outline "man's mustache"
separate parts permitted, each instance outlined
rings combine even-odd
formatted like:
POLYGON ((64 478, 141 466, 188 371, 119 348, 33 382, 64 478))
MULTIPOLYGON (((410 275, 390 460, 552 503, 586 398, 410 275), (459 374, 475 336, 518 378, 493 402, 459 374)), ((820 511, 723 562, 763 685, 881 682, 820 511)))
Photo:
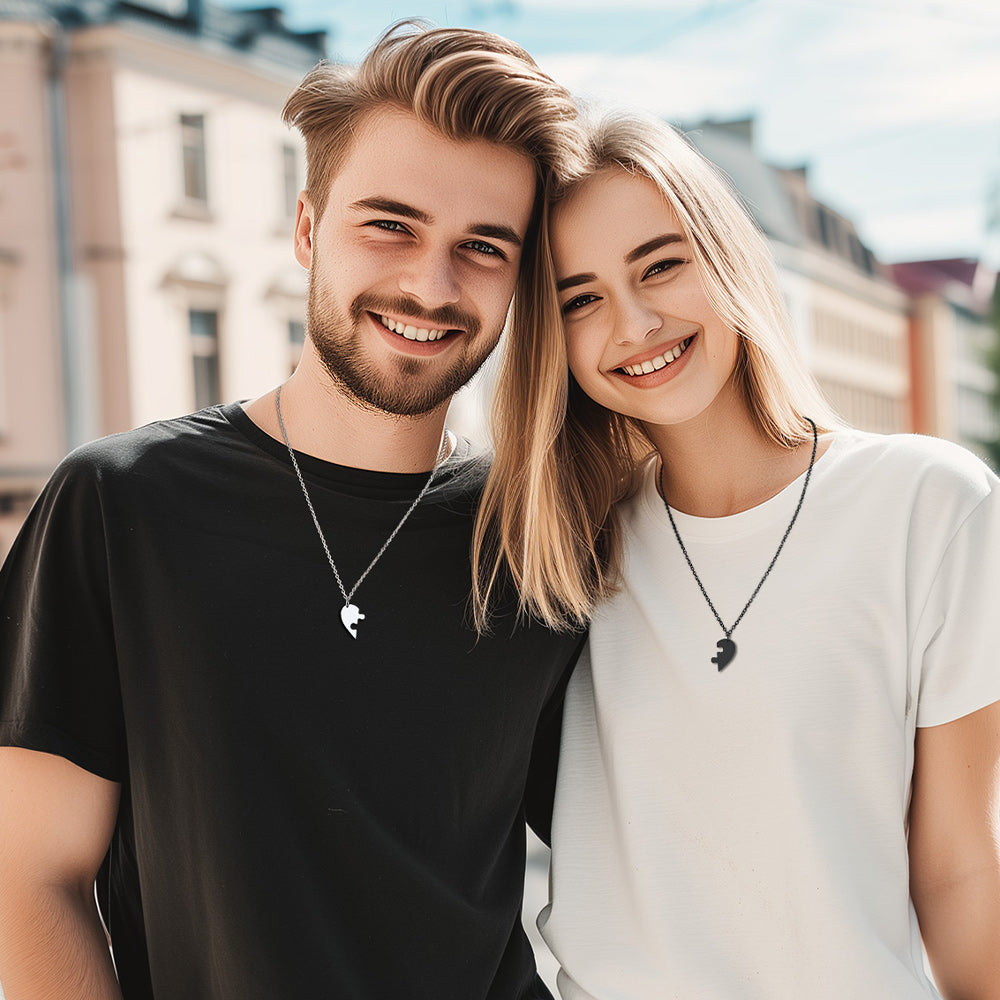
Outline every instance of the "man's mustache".
POLYGON ((438 329, 462 329, 472 336, 478 335, 481 327, 479 319, 454 306, 446 305, 435 309, 427 310, 414 300, 406 296, 387 298, 378 297, 364 292, 351 302, 350 311, 353 321, 357 324, 365 313, 390 316, 401 315, 427 323, 429 328, 438 329))

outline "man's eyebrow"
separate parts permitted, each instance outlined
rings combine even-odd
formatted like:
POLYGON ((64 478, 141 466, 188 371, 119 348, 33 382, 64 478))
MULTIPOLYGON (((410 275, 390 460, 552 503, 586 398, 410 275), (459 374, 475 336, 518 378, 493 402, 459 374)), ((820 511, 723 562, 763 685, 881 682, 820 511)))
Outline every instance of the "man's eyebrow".
POLYGON ((348 206, 350 210, 383 212, 390 214, 412 219, 426 225, 433 224, 433 217, 426 212, 411 205, 388 198, 376 196, 356 200, 348 206))
POLYGON ((509 243, 517 248, 522 246, 523 240, 514 229, 506 225, 500 224, 482 223, 469 226, 469 232, 476 235, 499 240, 509 243))
MULTIPOLYGON (((349 210, 382 212, 414 220, 424 225, 432 225, 435 218, 423 210, 411 205, 393 199, 380 196, 372 196, 355 201, 349 205, 349 210)), ((478 223, 467 227, 470 234, 503 241, 520 248, 524 242, 521 237, 511 226, 491 223, 478 223)))
POLYGON ((592 273, 581 273, 558 280, 556 285, 557 291, 561 291, 597 280, 596 274, 592 273))
POLYGON ((676 243, 685 242, 685 237, 680 233, 666 233, 647 241, 626 254, 623 261, 627 264, 633 264, 648 254, 665 246, 676 243))

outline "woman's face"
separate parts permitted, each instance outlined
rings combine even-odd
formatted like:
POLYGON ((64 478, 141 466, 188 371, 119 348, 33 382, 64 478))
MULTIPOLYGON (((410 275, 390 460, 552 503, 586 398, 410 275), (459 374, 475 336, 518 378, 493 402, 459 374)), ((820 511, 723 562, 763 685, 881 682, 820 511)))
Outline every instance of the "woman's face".
POLYGON ((735 393, 731 378, 737 354, 738 335, 719 318, 706 296, 692 250, 674 214, 651 181, 612 166, 596 174, 555 207, 551 222, 551 239, 571 372, 585 393, 602 406, 652 425, 677 425, 705 413, 723 393, 735 393))

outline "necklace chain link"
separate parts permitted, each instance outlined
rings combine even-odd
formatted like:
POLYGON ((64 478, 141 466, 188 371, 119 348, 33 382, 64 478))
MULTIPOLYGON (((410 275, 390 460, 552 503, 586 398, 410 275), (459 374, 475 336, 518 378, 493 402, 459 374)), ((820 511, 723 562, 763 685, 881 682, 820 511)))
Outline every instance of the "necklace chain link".
POLYGON ((818 431, 815 423, 811 418, 805 417, 812 429, 813 442, 810 462, 796 508, 780 542, 769 564, 746 603, 731 627, 727 628, 721 618, 696 570, 679 532, 663 487, 663 464, 661 460, 658 478, 659 490, 672 528, 682 553, 693 576, 714 617, 728 641, 743 618, 771 572, 800 513, 809 484, 816 456, 818 441, 818 431))
POLYGON ((349 592, 345 587, 332 555, 312 502, 296 457, 290 443, 283 419, 280 403, 281 388, 279 385, 275 397, 277 417, 284 441, 303 495, 324 552, 344 600, 345 607, 349 605, 353 596, 367 576, 385 552, 430 488, 435 477, 447 458, 448 438, 446 429, 442 433, 442 437, 435 463, 424 485, 393 530, 349 592))

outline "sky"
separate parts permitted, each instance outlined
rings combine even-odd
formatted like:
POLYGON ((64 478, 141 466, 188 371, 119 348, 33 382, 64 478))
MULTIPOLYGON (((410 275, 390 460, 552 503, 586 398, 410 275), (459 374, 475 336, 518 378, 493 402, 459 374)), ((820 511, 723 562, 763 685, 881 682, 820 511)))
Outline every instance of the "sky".
POLYGON ((400 17, 421 16, 441 25, 478 27, 502 33, 526 47, 545 70, 585 100, 598 104, 638 106, 680 124, 754 116, 757 153, 779 166, 808 166, 812 194, 855 223, 861 237, 883 262, 963 256, 981 257, 1000 268, 1000 2, 996 0, 619 0, 421 0, 417 6, 391 0, 285 0, 286 21, 292 29, 328 29, 330 57, 356 63, 385 26, 400 17))

